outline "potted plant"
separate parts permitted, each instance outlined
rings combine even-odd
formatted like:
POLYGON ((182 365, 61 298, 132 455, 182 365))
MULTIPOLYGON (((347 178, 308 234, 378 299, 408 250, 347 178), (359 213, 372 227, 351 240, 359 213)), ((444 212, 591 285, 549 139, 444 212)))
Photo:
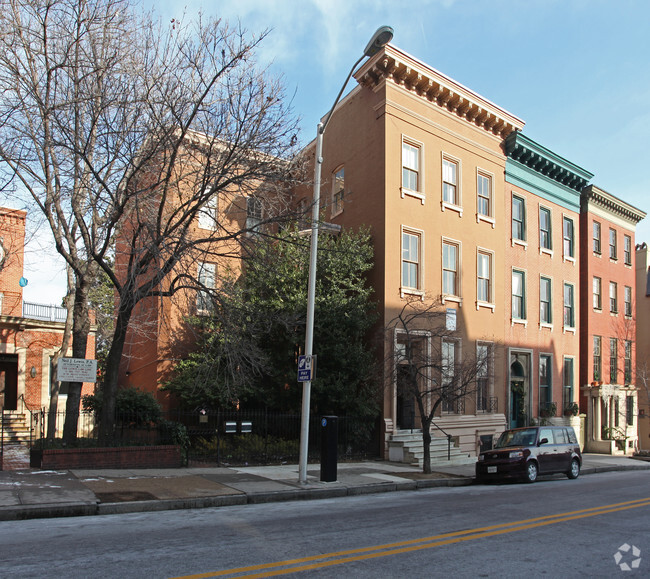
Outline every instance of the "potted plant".
POLYGON ((540 417, 547 418, 556 416, 557 408, 557 404, 554 402, 549 402, 541 406, 540 411, 540 417))
POLYGON ((572 403, 568 403, 566 407, 564 412, 565 416, 577 416, 579 412, 579 405, 575 402, 570 402, 572 403))

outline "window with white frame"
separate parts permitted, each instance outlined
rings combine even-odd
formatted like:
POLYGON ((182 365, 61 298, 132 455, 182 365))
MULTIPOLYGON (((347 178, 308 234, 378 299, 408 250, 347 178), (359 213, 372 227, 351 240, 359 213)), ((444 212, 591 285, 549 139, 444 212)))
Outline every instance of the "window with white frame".
MULTIPOLYGON (((626 401, 626 423, 629 427, 634 425, 635 403, 636 396, 632 395, 628 395, 625 397, 626 401)), ((643 411, 642 413, 639 415, 643 415, 643 411)))
POLYGON ((575 241, 574 234, 574 223, 572 219, 567 217, 563 217, 563 253, 564 257, 569 258, 575 258, 575 249, 574 245, 575 241))
POLYGON ((198 222, 198 226, 203 229, 215 230, 217 226, 218 196, 214 193, 206 202, 199 212, 198 222))
POLYGON ((633 343, 629 340, 625 340, 624 347, 624 378, 625 384, 632 384, 632 347, 633 343))
POLYGON ((451 296, 460 296, 459 283, 459 269, 460 249, 458 243, 443 240, 442 247, 443 256, 442 263, 442 291, 444 295, 451 296))
POLYGON ((403 140, 402 145, 402 186, 403 190, 421 193, 421 172, 420 168, 421 162, 421 146, 413 142, 403 140))
POLYGON ((602 380, 602 337, 594 335, 593 338, 593 380, 598 381, 602 380))
POLYGON ((617 233, 615 229, 609 228, 609 255, 610 259, 615 260, 617 259, 617 233))
POLYGON ((460 202, 458 188, 458 164, 456 161, 443 157, 442 164, 443 186, 443 201, 448 204, 453 205, 460 205, 460 202))
POLYGON ((478 250, 477 257, 477 302, 490 303, 490 304, 494 302, 493 295, 492 272, 493 267, 492 264, 493 254, 490 252, 482 250, 478 250))
POLYGON ((402 288, 405 290, 422 290, 421 275, 421 240, 422 234, 419 232, 402 229, 402 288))
POLYGON ((339 214, 343 211, 343 207, 345 188, 345 174, 344 167, 341 167, 334 172, 332 183, 332 196, 331 207, 332 205, 331 214, 333 217, 339 214))
POLYGON ((477 342, 477 385, 476 408, 477 412, 488 412, 490 409, 489 403, 490 393, 490 377, 492 374, 493 344, 481 342, 477 342))
POLYGON ((624 235, 624 264, 629 266, 632 265, 632 255, 631 248, 632 246, 631 241, 631 237, 627 235, 624 235))
POLYGON ((547 277, 541 276, 540 279, 540 323, 546 325, 552 324, 552 286, 551 279, 547 277))
POLYGON ((609 282, 609 291, 610 313, 618 313, 617 296, 617 282, 609 282))
POLYGON ((632 316, 632 288, 629 286, 624 286, 624 314, 627 318, 632 316))
POLYGON ((213 308, 213 302, 211 292, 215 287, 216 269, 216 264, 213 263, 199 262, 198 266, 197 279, 200 288, 197 292, 197 312, 210 312, 213 308))
POLYGON ((540 248, 546 250, 552 250, 552 242, 551 219, 551 213, 550 209, 543 207, 539 207, 539 222, 540 244, 540 248))
POLYGON ((552 400, 552 359, 551 355, 545 354, 539 355, 539 407, 540 413, 547 409, 552 400))
POLYGON ((594 276, 592 284, 593 286, 593 304, 592 302, 593 309, 602 310, 602 281, 600 277, 594 276))
POLYGON ((563 320, 565 328, 575 328, 575 312, 574 285, 566 283, 564 285, 564 316, 563 320))
POLYGON ((618 346, 618 342, 616 338, 610 338, 610 384, 617 384, 617 364, 618 346))
POLYGON ((494 218, 492 206, 492 177, 486 173, 479 171, 477 174, 477 212, 479 216, 490 218, 494 218))
POLYGON ((592 241, 593 245, 592 248, 594 253, 600 255, 601 253, 601 224, 596 221, 593 222, 592 241))
POLYGON ((512 318, 515 320, 526 320, 526 307, 525 284, 525 272, 518 270, 512 270, 512 318))
POLYGON ((441 360, 442 364, 441 372, 442 396, 442 410, 445 412, 455 412, 457 407, 456 374, 457 353, 458 343, 453 340, 447 340, 443 339, 442 344, 441 360))
POLYGON ((563 364, 563 396, 562 400, 564 409, 567 410, 574 402, 574 359, 571 357, 564 357, 563 364))
POLYGON ((526 239, 526 226, 525 203, 523 198, 513 195, 512 200, 512 240, 525 241, 526 239))
POLYGON ((255 197, 247 197, 247 212, 246 227, 249 236, 256 236, 259 232, 259 228, 262 221, 262 204, 261 200, 255 197))

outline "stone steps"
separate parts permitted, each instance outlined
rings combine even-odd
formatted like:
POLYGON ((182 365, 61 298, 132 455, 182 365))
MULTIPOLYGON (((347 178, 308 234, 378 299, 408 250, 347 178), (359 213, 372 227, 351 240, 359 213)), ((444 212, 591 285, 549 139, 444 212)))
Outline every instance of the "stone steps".
MULTIPOLYGON (((389 460, 403 462, 423 467, 424 449, 421 431, 408 431, 399 431, 392 435, 389 444, 389 460)), ((453 445, 449 450, 447 438, 433 436, 430 447, 431 466, 472 464, 477 460, 453 445)))
POLYGON ((3 441, 6 443, 25 443, 30 441, 31 430, 25 414, 17 412, 5 412, 3 418, 3 441))

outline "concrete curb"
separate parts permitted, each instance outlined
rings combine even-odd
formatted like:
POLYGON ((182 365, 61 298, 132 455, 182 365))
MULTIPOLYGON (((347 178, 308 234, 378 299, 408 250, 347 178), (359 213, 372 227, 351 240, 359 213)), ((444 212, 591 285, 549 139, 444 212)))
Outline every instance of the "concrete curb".
MULTIPOLYGON (((233 494, 199 497, 107 503, 96 501, 83 501, 77 502, 4 506, 0 507, 0 521, 21 520, 43 518, 120 514, 234 506, 250 504, 261 504, 279 502, 315 500, 359 496, 389 492, 422 490, 434 488, 452 488, 476 484, 475 478, 470 476, 459 476, 455 478, 406 480, 397 482, 381 482, 366 484, 347 484, 336 482, 324 486, 299 487, 273 491, 240 492, 233 494)), ((650 470, 647 465, 642 463, 638 465, 596 466, 584 467, 580 476, 606 472, 650 470)))
POLYGON ((248 503, 246 494, 238 495, 223 495, 211 497, 138 501, 134 501, 117 503, 99 503, 97 506, 97 512, 91 514, 103 515, 122 514, 142 512, 151 512, 173 510, 196 509, 229 506, 244 505, 248 503))
POLYGON ((31 519, 88 516, 98 514, 98 502, 83 502, 81 503, 59 503, 36 505, 25 505, 4 507, 0 507, 0 521, 26 520, 31 519))

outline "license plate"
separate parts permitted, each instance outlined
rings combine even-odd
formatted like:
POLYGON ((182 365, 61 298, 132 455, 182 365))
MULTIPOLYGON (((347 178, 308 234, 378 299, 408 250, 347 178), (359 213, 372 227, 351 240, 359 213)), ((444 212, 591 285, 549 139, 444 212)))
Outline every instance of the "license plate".
POLYGON ((497 473, 497 467, 495 466, 488 466, 487 468, 487 472, 491 474, 497 473))

